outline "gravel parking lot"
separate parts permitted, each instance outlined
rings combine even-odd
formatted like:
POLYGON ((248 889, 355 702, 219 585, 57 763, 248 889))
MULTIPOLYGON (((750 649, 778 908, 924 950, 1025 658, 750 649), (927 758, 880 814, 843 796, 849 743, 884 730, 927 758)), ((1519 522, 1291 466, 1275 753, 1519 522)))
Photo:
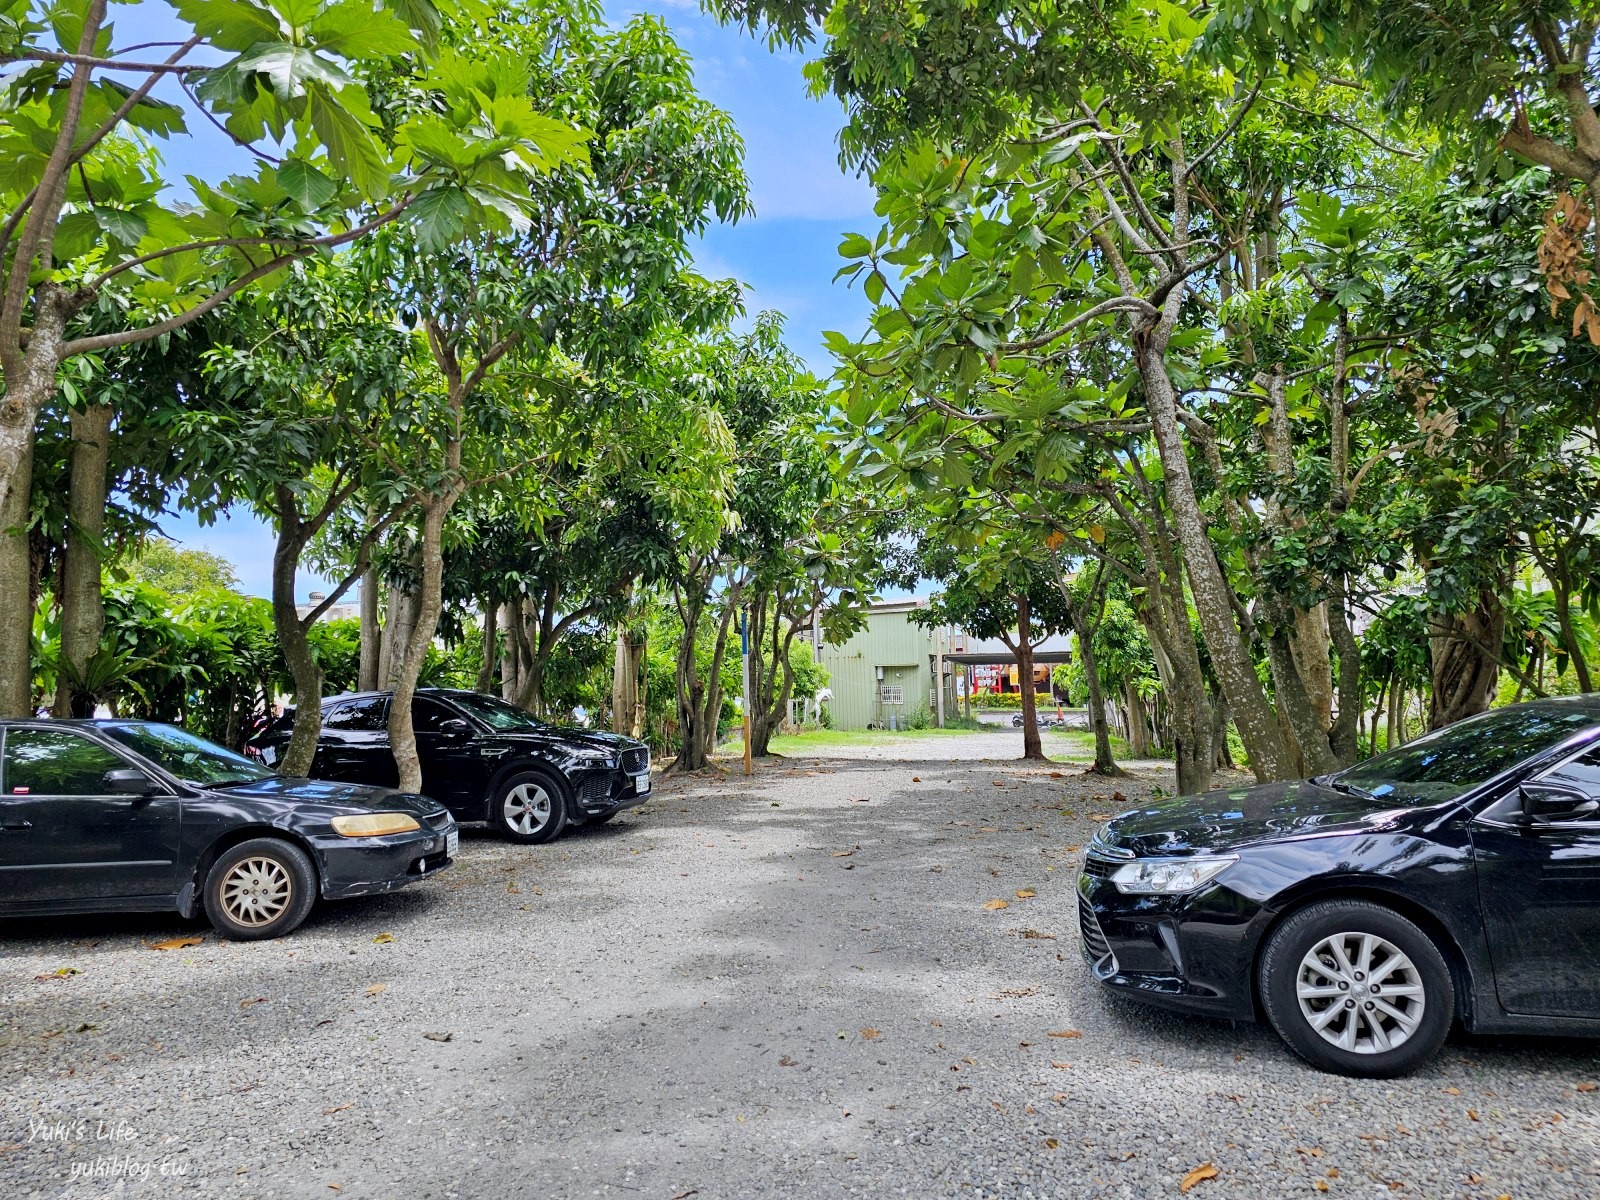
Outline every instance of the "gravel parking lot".
MULTIPOLYGON (((1298 1063, 1264 1028, 1175 1017, 1108 998, 1091 985, 1078 955, 1072 885, 1083 842, 1122 799, 1080 769, 964 759, 929 741, 930 762, 838 757, 765 765, 757 776, 666 781, 647 807, 544 848, 511 847, 469 827, 455 869, 395 896, 323 907, 284 941, 237 945, 175 918, 80 918, 0 923, 0 1197, 410 1197, 1005 1197, 1174 1196, 1193 1167, 1215 1166, 1189 1195, 1593 1198, 1600 1191, 1600 1063, 1595 1042, 1452 1040, 1432 1067, 1408 1080, 1372 1083, 1323 1076, 1298 1063), (202 934, 200 945, 157 951, 154 942, 202 934)), ((1153 768, 1118 786, 1133 801, 1172 778, 1153 768)))

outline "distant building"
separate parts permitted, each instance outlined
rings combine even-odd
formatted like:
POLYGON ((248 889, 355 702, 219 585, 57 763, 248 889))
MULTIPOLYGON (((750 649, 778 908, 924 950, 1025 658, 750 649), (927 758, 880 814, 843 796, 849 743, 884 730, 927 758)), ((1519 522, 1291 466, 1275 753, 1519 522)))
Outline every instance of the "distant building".
MULTIPOLYGON (((351 620, 360 620, 359 599, 350 602, 331 605, 319 618, 320 621, 351 620)), ((308 601, 295 604, 297 615, 302 619, 309 615, 325 598, 325 593, 314 592, 309 595, 308 601)))
MULTIPOLYGON (((946 716, 956 716, 957 707, 974 681, 985 691, 1012 692, 1019 690, 1015 657, 999 639, 977 639, 952 626, 925 627, 912 622, 911 615, 929 604, 925 599, 874 602, 867 610, 865 626, 841 645, 823 644, 819 661, 828 671, 832 699, 827 705, 835 726, 844 730, 902 726, 919 709, 936 720, 941 682, 946 716)), ((1054 635, 1036 650, 1035 687, 1048 692, 1051 665, 1069 659, 1069 639, 1054 635)))

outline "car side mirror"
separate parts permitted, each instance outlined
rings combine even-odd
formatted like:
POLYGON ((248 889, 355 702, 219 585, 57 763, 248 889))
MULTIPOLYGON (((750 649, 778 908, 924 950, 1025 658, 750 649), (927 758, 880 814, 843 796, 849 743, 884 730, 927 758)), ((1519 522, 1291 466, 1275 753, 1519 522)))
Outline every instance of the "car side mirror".
POLYGON ((133 768, 121 768, 107 771, 102 778, 102 786, 107 793, 142 797, 151 795, 159 790, 154 782, 144 771, 133 768))
POLYGON ((456 738, 467 737, 472 734, 473 728, 469 722, 460 718, 449 718, 439 723, 438 732, 444 736, 456 738))
POLYGON ((1600 802, 1581 790, 1567 785, 1547 782, 1523 783, 1518 790, 1524 821, 1529 824, 1547 824, 1582 819, 1600 811, 1600 802))

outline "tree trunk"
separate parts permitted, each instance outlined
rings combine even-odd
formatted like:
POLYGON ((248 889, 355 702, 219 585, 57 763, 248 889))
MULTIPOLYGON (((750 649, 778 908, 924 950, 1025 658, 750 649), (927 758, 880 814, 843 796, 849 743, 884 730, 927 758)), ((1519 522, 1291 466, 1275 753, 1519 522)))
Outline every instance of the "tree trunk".
POLYGON ((1219 693, 1211 694, 1213 763, 1215 769, 1234 769, 1236 765, 1233 761, 1227 735, 1229 720, 1226 699, 1219 693))
POLYGON ((102 580, 110 434, 113 413, 110 405, 94 405, 70 413, 71 455, 66 546, 60 587, 61 621, 60 669, 53 712, 56 717, 91 718, 98 698, 73 684, 72 675, 82 678, 87 663, 99 650, 104 627, 102 580))
POLYGON ((34 715, 31 646, 32 617, 31 566, 28 527, 30 513, 33 448, 30 426, 28 441, 13 462, 8 479, 0 477, 0 597, 6 597, 6 611, 0 622, 0 717, 26 717, 34 715))
POLYGON ((1428 728, 1437 729, 1486 710, 1493 698, 1499 669, 1499 654, 1504 638, 1506 616, 1500 595, 1492 589, 1481 590, 1478 605, 1471 612, 1434 618, 1429 640, 1432 682, 1432 699, 1428 728))
POLYGON ((521 600, 501 605, 500 620, 503 643, 500 664, 501 695, 505 701, 514 702, 520 687, 519 673, 520 655, 516 624, 522 620, 521 600))
MULTIPOLYGON (((377 569, 370 565, 361 577, 359 600, 359 644, 358 691, 376 691, 380 686, 380 664, 382 656, 383 629, 380 623, 377 569)), ((370 510, 367 519, 372 520, 370 510)))
POLYGON ((1037 716, 1030 603, 1026 593, 1016 596, 1017 620, 1017 640, 1014 650, 1018 663, 1019 681, 1022 685, 1023 755, 1024 760, 1046 761, 1036 717, 1037 716))
POLYGON ((615 645, 611 727, 614 732, 636 736, 634 729, 641 700, 639 675, 645 647, 643 640, 635 642, 632 630, 624 626, 618 628, 615 645))
POLYGON ((482 645, 482 661, 475 683, 475 690, 480 693, 488 693, 493 678, 499 644, 497 622, 499 607, 486 597, 482 605, 483 622, 482 645))
POLYGON ((1131 756, 1136 759, 1149 758, 1153 752, 1149 725, 1143 700, 1130 680, 1125 685, 1125 702, 1127 715, 1129 748, 1131 756))
POLYGON ((1086 681, 1087 705, 1095 747, 1095 760, 1091 769, 1098 774, 1121 778, 1127 774, 1116 763, 1112 753, 1104 693, 1098 675, 1098 667, 1093 648, 1093 638, 1098 621, 1091 625, 1083 605, 1074 602, 1071 609, 1080 663, 1086 681))
POLYGON ((1388 701, 1386 734, 1387 740, 1386 749, 1396 749, 1400 744, 1401 719, 1403 710, 1402 699, 1403 688, 1397 679, 1391 686, 1388 701))
POLYGON ((292 736, 278 768, 282 775, 296 777, 309 775, 321 727, 321 704, 324 676, 312 652, 306 626, 299 617, 295 601, 296 573, 307 535, 297 512, 295 496, 287 484, 278 486, 278 529, 272 569, 272 605, 275 631, 293 680, 295 713, 292 736))
MULTIPOLYGON (((1155 329, 1136 334, 1137 361, 1164 475, 1164 492, 1184 555, 1184 563, 1197 613, 1213 667, 1248 752, 1252 769, 1260 781, 1293 778, 1293 759, 1279 732, 1276 716, 1263 691, 1241 632, 1234 622, 1230 589, 1211 546, 1191 475, 1177 413, 1177 399, 1166 371, 1164 358, 1167 320, 1155 329)), ((1209 745, 1206 768, 1209 773, 1209 745)))
POLYGON ((699 678, 695 662, 696 641, 704 603, 697 597, 683 599, 679 606, 682 634, 677 656, 676 673, 678 732, 679 747, 675 769, 679 771, 694 771, 704 768, 707 760, 704 750, 704 736, 700 721, 705 684, 699 678))
MULTIPOLYGON (((444 493, 430 498, 423 507, 421 554, 421 581, 407 638, 396 658, 388 730, 400 791, 420 792, 422 780, 412 719, 412 701, 428 649, 434 637, 442 604, 442 539, 446 518, 460 491, 454 485, 444 493)), ((454 474, 460 467, 460 441, 455 440, 447 453, 447 468, 454 474)))

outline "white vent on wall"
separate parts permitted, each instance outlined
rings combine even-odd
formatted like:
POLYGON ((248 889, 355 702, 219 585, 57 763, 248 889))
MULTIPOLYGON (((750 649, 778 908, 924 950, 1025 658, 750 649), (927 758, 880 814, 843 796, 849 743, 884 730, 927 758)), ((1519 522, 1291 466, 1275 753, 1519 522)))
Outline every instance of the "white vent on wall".
POLYGON ((881 703, 897 705, 903 704, 903 686, 881 686, 881 703))

